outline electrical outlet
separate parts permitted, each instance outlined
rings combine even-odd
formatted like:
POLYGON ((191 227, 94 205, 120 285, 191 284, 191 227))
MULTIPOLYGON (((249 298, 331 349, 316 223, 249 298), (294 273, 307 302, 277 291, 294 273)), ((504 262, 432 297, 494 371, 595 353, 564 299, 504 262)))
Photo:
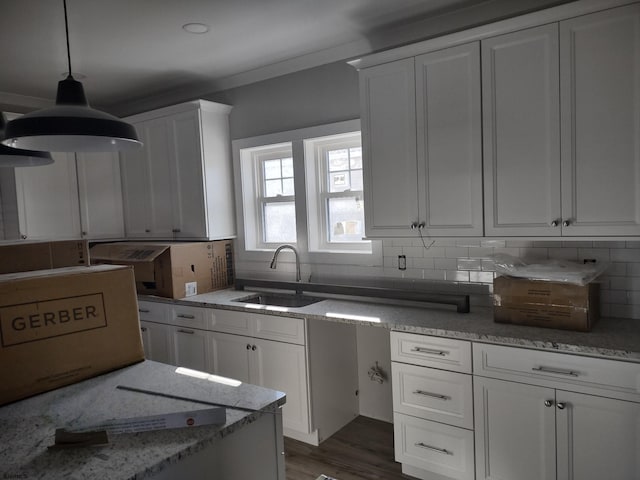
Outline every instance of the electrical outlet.
POLYGON ((398 269, 401 270, 406 270, 406 256, 404 255, 398 255, 398 269))

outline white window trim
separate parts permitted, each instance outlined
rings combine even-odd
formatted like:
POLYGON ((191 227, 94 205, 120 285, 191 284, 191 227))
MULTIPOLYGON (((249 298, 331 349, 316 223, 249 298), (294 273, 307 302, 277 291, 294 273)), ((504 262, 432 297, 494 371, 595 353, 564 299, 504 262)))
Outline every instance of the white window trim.
MULTIPOLYGON (((307 216, 307 210, 303 140, 357 131, 361 129, 359 119, 318 126, 234 140, 232 142, 236 204, 237 235, 236 254, 239 262, 269 262, 273 254, 273 248, 257 249, 247 249, 246 244, 255 245, 257 230, 245 231, 245 217, 256 218, 255 202, 248 203, 243 200, 248 188, 255 189, 255 173, 250 173, 241 158, 241 152, 267 145, 291 144, 294 161, 294 166, 296 201, 296 217, 298 237, 295 245, 300 254, 301 262, 312 266, 316 264, 328 265, 383 266, 382 241, 372 240, 372 254, 365 254, 350 252, 338 253, 309 251, 307 216)), ((285 256, 282 261, 293 260, 293 256, 285 256)))

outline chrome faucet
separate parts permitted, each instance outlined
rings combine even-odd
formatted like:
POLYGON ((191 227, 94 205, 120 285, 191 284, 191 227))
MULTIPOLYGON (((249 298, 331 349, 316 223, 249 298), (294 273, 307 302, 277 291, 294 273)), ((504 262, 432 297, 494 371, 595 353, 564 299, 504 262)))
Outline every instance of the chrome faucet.
POLYGON ((296 282, 301 282, 300 262, 298 253, 295 247, 291 245, 285 244, 278 247, 275 251, 272 259, 270 265, 270 269, 276 269, 277 265, 277 259, 280 252, 284 249, 289 249, 293 251, 295 255, 296 267, 296 282))

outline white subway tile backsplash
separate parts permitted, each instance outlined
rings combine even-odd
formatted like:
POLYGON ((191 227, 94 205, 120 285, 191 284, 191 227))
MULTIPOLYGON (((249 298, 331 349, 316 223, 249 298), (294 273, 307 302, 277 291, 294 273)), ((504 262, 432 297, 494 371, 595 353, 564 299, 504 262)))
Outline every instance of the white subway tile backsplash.
MULTIPOLYGON (((405 288, 418 290, 433 289, 440 291, 463 292, 472 295, 472 305, 491 305, 495 268, 492 256, 499 253, 542 260, 566 260, 580 263, 585 258, 593 258, 607 266, 606 272, 597 279, 601 290, 601 315, 640 319, 640 242, 608 241, 553 241, 539 240, 531 241, 492 239, 436 239, 431 248, 425 249, 420 238, 386 239, 382 241, 383 266, 371 267, 344 264, 341 259, 336 259, 335 264, 302 264, 302 270, 305 276, 311 274, 312 280, 329 278, 346 280, 350 284, 393 284, 395 288, 405 288), (398 270, 398 255, 406 255, 407 270, 398 270)), ((284 263, 275 271, 268 268, 268 261, 248 261, 241 257, 235 264, 237 277, 268 278, 291 281, 294 270, 294 263, 284 263)), ((434 240, 425 237, 424 242, 428 245, 434 240)))
POLYGON ((451 258, 434 258, 434 268, 440 270, 456 270, 458 265, 457 259, 451 258))
POLYGON ((459 258, 457 261, 457 270, 481 270, 482 263, 482 259, 478 258, 459 258))
POLYGON ((468 257, 469 253, 469 248, 465 247, 446 247, 445 256, 448 258, 454 258, 456 259, 462 257, 468 257))
POLYGON ((640 248, 627 248, 623 249, 610 249, 610 257, 611 261, 628 262, 632 262, 636 263, 640 262, 640 248))
POLYGON ((488 283, 493 283, 494 276, 494 272, 482 272, 471 271, 469 274, 469 282, 488 283))

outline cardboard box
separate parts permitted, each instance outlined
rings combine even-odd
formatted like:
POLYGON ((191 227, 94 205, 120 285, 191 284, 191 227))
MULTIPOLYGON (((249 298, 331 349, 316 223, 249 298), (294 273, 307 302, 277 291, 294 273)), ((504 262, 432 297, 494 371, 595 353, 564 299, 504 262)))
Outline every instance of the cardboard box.
POLYGON ((590 283, 583 286, 562 282, 554 282, 502 276, 494 278, 494 320, 497 322, 581 331, 590 331, 599 317, 599 283, 590 283))
POLYGON ((0 274, 48 269, 75 266, 89 266, 89 255, 88 242, 84 240, 69 240, 64 241, 22 242, 0 243, 0 274))
POLYGON ((234 282, 233 257, 232 240, 184 243, 150 243, 128 242, 98 244, 93 246, 90 251, 92 263, 102 263, 130 265, 134 267, 137 290, 139 294, 157 295, 177 299, 230 287, 234 282))
POLYGON ((144 360, 144 355, 139 324, 133 273, 130 267, 105 266, 75 267, 0 275, 0 404, 6 403, 83 380, 90 377, 144 360))

